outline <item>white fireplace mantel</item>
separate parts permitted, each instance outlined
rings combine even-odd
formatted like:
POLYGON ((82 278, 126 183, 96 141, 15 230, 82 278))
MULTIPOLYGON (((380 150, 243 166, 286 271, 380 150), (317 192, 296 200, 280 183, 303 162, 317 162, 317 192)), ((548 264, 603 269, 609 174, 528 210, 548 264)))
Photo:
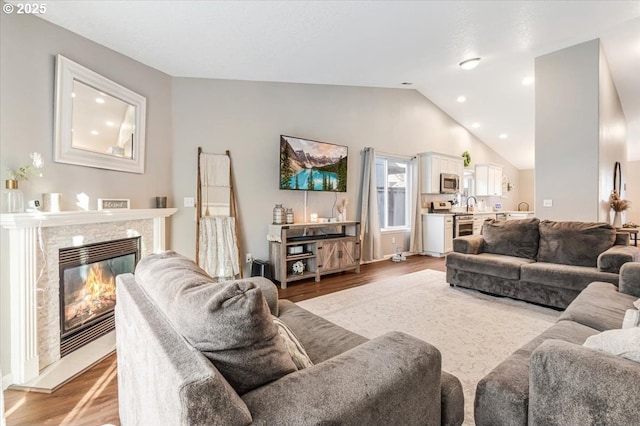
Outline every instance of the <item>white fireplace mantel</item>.
POLYGON ((131 220, 165 218, 172 215, 178 210, 175 208, 163 208, 161 209, 132 209, 112 210, 78 211, 46 212, 7 214, 6 213, 0 214, 0 226, 6 229, 10 229, 34 227, 41 227, 62 226, 74 224, 88 224, 131 220))
POLYGON ((88 224, 102 224, 112 222, 123 222, 137 220, 153 220, 153 240, 148 247, 154 252, 165 250, 165 219, 176 212, 177 208, 166 208, 162 209, 129 209, 117 210, 44 212, 9 214, 0 214, 0 228, 8 234, 9 248, 8 258, 2 257, 9 269, 8 277, 11 290, 11 383, 24 383, 39 376, 39 371, 36 318, 38 308, 36 299, 37 265, 37 258, 39 249, 39 233, 41 228, 70 226, 88 224))

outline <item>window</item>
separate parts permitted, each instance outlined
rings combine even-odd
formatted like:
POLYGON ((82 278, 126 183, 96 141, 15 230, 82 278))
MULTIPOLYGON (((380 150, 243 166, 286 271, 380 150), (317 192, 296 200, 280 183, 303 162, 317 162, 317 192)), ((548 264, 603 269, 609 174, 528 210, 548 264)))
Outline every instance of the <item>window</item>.
POLYGON ((409 160, 377 156, 376 159, 376 175, 379 215, 380 225, 381 229, 405 228, 409 228, 410 196, 410 172, 409 160))

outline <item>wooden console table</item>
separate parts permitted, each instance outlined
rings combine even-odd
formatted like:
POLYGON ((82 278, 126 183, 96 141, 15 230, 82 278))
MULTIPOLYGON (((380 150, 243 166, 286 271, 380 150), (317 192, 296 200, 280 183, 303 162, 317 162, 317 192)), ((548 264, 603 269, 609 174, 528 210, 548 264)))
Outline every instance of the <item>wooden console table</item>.
POLYGON ((269 231, 270 249, 270 262, 273 268, 274 279, 280 282, 282 289, 287 288, 287 283, 308 278, 313 278, 319 283, 321 275, 350 270, 360 271, 360 222, 332 222, 330 223, 311 223, 271 226, 269 231))

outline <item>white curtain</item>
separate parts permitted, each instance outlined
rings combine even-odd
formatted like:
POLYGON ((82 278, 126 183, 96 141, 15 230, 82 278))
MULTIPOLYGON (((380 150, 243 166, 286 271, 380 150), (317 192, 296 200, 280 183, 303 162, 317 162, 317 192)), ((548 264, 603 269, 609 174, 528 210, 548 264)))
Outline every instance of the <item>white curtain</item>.
POLYGON ((360 192, 361 196, 360 207, 362 251, 361 256, 363 261, 370 261, 383 258, 379 218, 378 199, 376 179, 376 158, 374 148, 366 148, 363 152, 363 172, 361 182, 362 187, 360 192))
POLYGON ((235 231, 235 217, 207 216, 200 218, 199 253, 199 265, 210 275, 218 281, 223 281, 235 279, 240 273, 240 267, 238 259, 238 250, 235 231))
POLYGON ((420 253, 423 251, 422 236, 422 228, 421 183, 422 178, 421 173, 422 167, 421 163, 422 161, 421 156, 418 155, 412 159, 410 163, 411 172, 411 223, 410 246, 410 252, 415 253, 420 253))

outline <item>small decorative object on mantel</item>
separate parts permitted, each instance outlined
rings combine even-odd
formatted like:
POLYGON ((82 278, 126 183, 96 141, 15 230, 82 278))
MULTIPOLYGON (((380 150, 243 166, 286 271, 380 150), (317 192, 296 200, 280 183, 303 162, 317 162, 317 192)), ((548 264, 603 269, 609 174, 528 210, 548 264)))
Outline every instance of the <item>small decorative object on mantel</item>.
POLYGON ((471 157, 469 152, 468 151, 464 151, 462 154, 463 159, 464 167, 468 167, 471 163, 471 157))
POLYGON ((106 199, 98 198, 98 210, 104 210, 125 209, 130 209, 130 199, 106 199))
POLYGON ((610 196, 609 200, 610 208, 614 211, 614 215, 612 225, 616 228, 622 228, 622 223, 621 212, 625 211, 629 206, 630 202, 628 200, 620 199, 618 190, 614 189, 610 196))
POLYGON ((42 172, 37 171, 45 166, 41 154, 34 152, 30 154, 32 162, 15 170, 9 170, 9 177, 5 182, 5 188, 2 190, 0 206, 0 211, 4 213, 20 213, 24 211, 24 197, 22 192, 18 187, 18 181, 26 181, 35 176, 42 176, 42 172))
POLYGON ((42 193, 43 205, 43 211, 48 212, 59 212, 61 209, 61 193, 42 193))
POLYGON ((348 204, 348 200, 345 198, 343 198, 340 203, 336 206, 337 212, 337 220, 338 222, 342 222, 347 220, 347 216, 346 207, 348 204))
POLYGON ((158 208, 166 208, 167 206, 167 197, 165 196, 156 196, 155 199, 155 207, 158 208))
POLYGON ((293 224, 294 222, 294 216, 292 208, 287 208, 286 211, 286 224, 293 224))
POLYGON ((280 225, 284 223, 284 218, 285 210, 282 206, 282 204, 276 204, 273 210, 273 224, 276 225, 280 225))

